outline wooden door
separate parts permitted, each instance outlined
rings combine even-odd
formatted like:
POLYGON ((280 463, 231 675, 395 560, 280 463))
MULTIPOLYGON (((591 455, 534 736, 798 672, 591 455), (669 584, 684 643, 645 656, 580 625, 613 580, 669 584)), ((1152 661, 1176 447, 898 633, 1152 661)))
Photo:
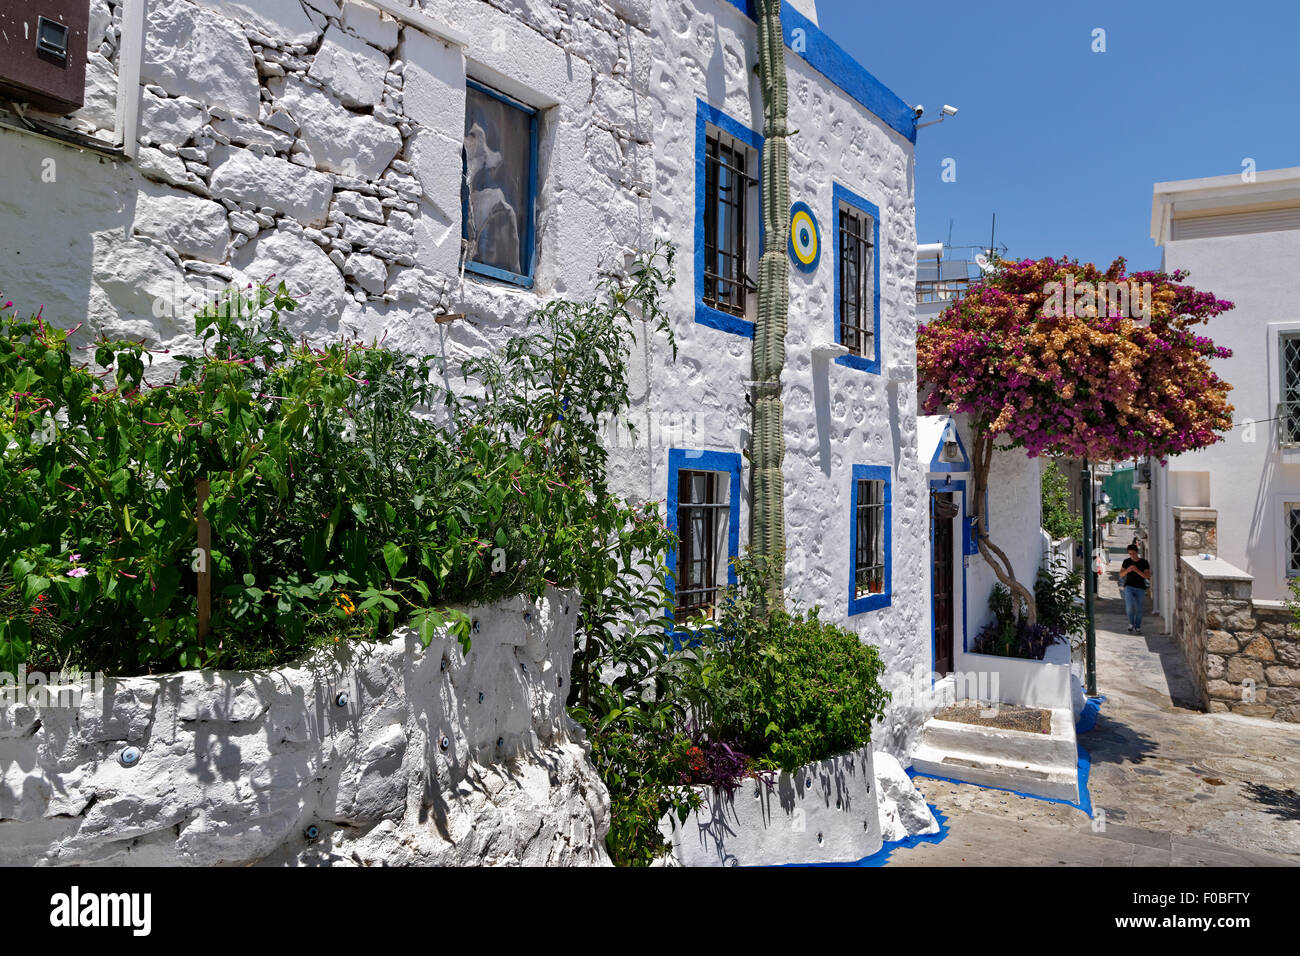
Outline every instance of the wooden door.
POLYGON ((934 492, 931 496, 932 540, 932 559, 934 650, 934 671, 941 675, 949 673, 953 670, 954 600, 954 521, 957 511, 951 492, 934 492))

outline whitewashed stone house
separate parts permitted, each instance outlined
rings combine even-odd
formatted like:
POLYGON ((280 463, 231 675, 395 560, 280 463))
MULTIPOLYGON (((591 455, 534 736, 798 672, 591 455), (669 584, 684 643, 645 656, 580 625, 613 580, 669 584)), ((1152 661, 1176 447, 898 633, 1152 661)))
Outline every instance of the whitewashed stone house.
MULTIPOLYGON (((664 503, 666 518, 683 541, 673 560, 679 604, 707 611, 748 538, 749 387, 759 229, 757 180, 762 139, 755 24, 745 0, 617 0, 496 5, 482 0, 137 0, 90 0, 88 19, 70 15, 69 66, 86 48, 84 103, 55 102, 0 114, 0 288, 5 298, 67 326, 84 321, 89 333, 146 338, 174 351, 193 348, 188 315, 216 287, 276 277, 307 298, 292 320, 305 334, 347 331, 455 360, 501 340, 548 297, 588 295, 601 271, 623 269, 628 253, 666 239, 677 247, 678 280, 671 301, 679 357, 653 337, 636 358, 638 441, 612 438, 617 491, 664 503)), ((819 29, 813 0, 784 5, 790 99, 790 182, 797 210, 784 394, 788 594, 880 648, 896 698, 876 743, 906 759, 920 719, 907 683, 933 670, 927 465, 918 458, 915 374, 914 112, 819 29)))

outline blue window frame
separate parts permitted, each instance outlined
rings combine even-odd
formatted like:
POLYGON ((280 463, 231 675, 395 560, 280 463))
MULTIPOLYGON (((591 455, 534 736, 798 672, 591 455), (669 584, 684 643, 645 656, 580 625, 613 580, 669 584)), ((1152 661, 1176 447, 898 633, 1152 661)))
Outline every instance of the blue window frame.
POLYGON ((465 271, 530 288, 533 284, 535 211, 537 186, 538 110, 471 79, 467 79, 465 135, 462 151, 462 238, 467 246, 465 271))
POLYGON ((735 585, 737 580, 733 562, 739 556, 741 480, 741 455, 736 453, 670 448, 667 495, 667 525, 672 538, 668 556, 668 588, 675 602, 678 594, 678 577, 684 572, 679 559, 688 557, 693 563, 707 553, 710 564, 704 570, 708 578, 682 582, 694 591, 689 603, 696 608, 700 605, 701 590, 707 590, 710 600, 720 587, 718 569, 721 556, 711 549, 717 529, 716 517, 726 516, 726 585, 735 585), (700 500, 699 484, 693 484, 690 479, 701 474, 716 476, 711 486, 714 501, 700 500), (699 536, 702 527, 709 540, 690 540, 699 536), (701 508, 701 504, 726 507, 701 508), (725 502, 721 495, 724 484, 726 489, 725 502), (687 479, 688 488, 683 486, 683 477, 687 479))
POLYGON ((833 189, 836 261, 834 275, 834 341, 849 348, 854 354, 838 356, 835 360, 840 365, 878 374, 881 367, 879 245, 880 214, 877 206, 835 182, 833 189), (870 254, 868 263, 861 259, 866 253, 870 254), (864 250, 864 242, 871 244, 864 250))
POLYGON ((710 174, 710 163, 715 161, 710 159, 710 127, 752 151, 754 159, 753 170, 752 208, 758 224, 755 263, 761 255, 763 230, 761 204, 757 202, 759 183, 757 158, 761 155, 763 137, 704 102, 697 100, 697 114, 695 156, 695 226, 694 249, 695 297, 695 322, 723 331, 754 338, 754 323, 750 320, 715 307, 706 302, 705 272, 718 273, 717 261, 710 263, 706 251, 709 238, 716 230, 716 224, 706 224, 706 207, 712 206, 707 197, 708 186, 713 180, 710 174))
POLYGON ((892 519, 891 472, 888 466, 856 465, 852 466, 852 481, 850 494, 849 615, 890 606, 892 594, 892 519))

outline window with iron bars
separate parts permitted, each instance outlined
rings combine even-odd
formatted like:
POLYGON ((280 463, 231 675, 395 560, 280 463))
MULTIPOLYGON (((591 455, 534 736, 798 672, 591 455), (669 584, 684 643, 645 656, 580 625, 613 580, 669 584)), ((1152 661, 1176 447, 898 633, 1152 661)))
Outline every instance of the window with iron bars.
POLYGON ((678 474, 678 528, 679 540, 675 591, 677 616, 713 617, 721 584, 719 557, 728 555, 726 544, 730 505, 727 500, 728 476, 718 472, 680 470, 678 474))
POLYGON ((1287 519, 1284 532, 1287 536, 1287 573, 1289 577, 1300 576, 1300 502, 1291 502, 1286 505, 1286 513, 1287 519))
POLYGON ((715 130, 710 130, 706 136, 704 233, 705 249, 703 295, 704 302, 711 307, 739 316, 746 315, 748 294, 757 288, 749 274, 747 233, 753 198, 756 194, 756 180, 749 172, 753 162, 750 148, 715 130))
POLYGON ((1281 379, 1280 403, 1277 416, 1280 440, 1283 445, 1293 446, 1300 445, 1300 334, 1287 334, 1282 336, 1280 341, 1281 379))
POLYGON ((871 239, 874 223, 869 215, 841 203, 838 213, 838 266, 840 273, 840 341, 852 354, 865 357, 872 354, 874 329, 873 246, 871 239))
POLYGON ((854 597, 883 593, 884 588, 885 560, 885 532, 885 482, 880 480, 858 480, 856 502, 856 552, 854 556, 854 597))

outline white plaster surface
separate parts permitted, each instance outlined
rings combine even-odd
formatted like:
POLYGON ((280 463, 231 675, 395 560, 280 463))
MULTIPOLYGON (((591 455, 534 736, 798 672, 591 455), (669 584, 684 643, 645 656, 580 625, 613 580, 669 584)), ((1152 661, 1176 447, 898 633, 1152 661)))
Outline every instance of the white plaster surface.
POLYGON ((910 836, 939 833, 940 827, 924 798, 896 758, 887 753, 876 752, 873 758, 881 836, 884 842, 896 842, 910 836))
POLYGON ((704 804, 681 825, 675 817, 665 818, 664 830, 671 833, 674 860, 684 866, 738 866, 857 861, 876 852, 882 845, 871 747, 809 765, 793 773, 775 773, 769 781, 746 780, 731 797, 710 788, 700 788, 704 804))
POLYGON ((111 681, 103 696, 83 698, 80 708, 40 708, 10 702, 0 707, 0 864, 210 865, 332 865, 607 864, 608 794, 587 758, 581 732, 564 711, 578 602, 571 592, 551 591, 537 604, 518 598, 469 611, 479 623, 467 657, 453 638, 439 636, 424 650, 414 634, 402 629, 387 641, 322 650, 298 666, 253 672, 200 671, 111 681), (141 753, 133 766, 120 760, 128 746, 141 753))

